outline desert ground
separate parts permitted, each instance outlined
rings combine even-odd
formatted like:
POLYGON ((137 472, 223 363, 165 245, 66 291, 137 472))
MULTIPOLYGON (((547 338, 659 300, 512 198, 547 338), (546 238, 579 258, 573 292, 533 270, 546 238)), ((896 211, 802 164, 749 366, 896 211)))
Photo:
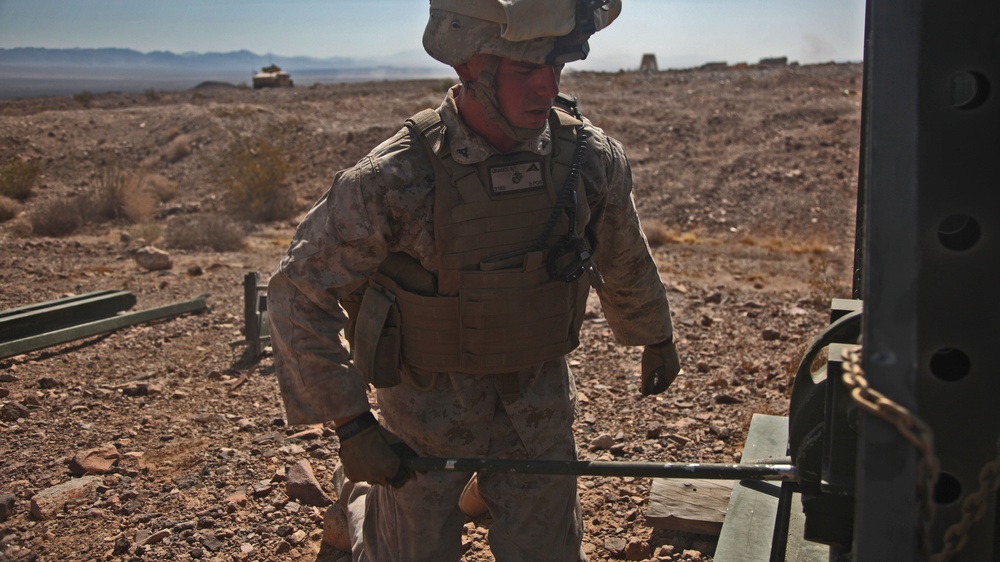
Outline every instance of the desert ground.
MULTIPOLYGON (((124 327, 115 331, 0 360, 0 560, 350 560, 323 540, 324 496, 308 498, 288 485, 307 462, 327 498, 336 499, 331 477, 338 463, 336 435, 328 428, 287 425, 269 353, 253 358, 244 344, 244 274, 257 271, 265 281, 288 245, 299 218, 330 184, 336 171, 352 164, 420 109, 438 105, 450 81, 430 80, 305 86, 265 90, 211 86, 188 91, 85 95, 0 101, 0 166, 17 160, 34 162, 42 173, 0 226, 0 310, 101 290, 130 291, 137 311, 205 296, 209 310, 124 327), (264 135, 288 165, 281 189, 292 209, 285 217, 252 219, 232 213, 230 195, 213 172, 233 140, 264 135), (60 231, 42 219, 61 202, 82 213, 115 176, 136 192, 128 209, 60 231), (170 269, 147 269, 135 261, 140 249, 150 245, 169 253, 170 269), (210 230, 199 246, 181 235, 210 230), (234 235, 237 244, 213 248, 215 240, 234 235)), ((581 458, 588 460, 738 462, 753 413, 787 415, 791 382, 804 350, 828 322, 830 299, 851 295, 862 78, 860 65, 831 63, 638 72, 564 74, 562 90, 578 97, 583 113, 627 147, 634 179, 634 196, 671 302, 683 372, 666 394, 642 398, 638 391, 640 349, 617 346, 596 303, 584 324, 582 344, 571 356, 582 404, 575 428, 581 458)), ((649 478, 580 477, 586 536, 583 547, 591 560, 711 561, 718 537, 653 529, 645 518, 650 488, 649 478)), ((486 520, 466 525, 464 561, 490 561, 486 520)))

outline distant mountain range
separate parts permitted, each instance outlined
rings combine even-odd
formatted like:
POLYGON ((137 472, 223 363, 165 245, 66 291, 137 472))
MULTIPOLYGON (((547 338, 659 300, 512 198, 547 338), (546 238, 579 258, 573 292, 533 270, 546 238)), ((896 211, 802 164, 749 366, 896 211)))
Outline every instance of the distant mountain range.
POLYGON ((223 53, 179 53, 157 51, 146 53, 120 48, 82 49, 25 48, 0 49, 0 98, 74 94, 85 91, 96 93, 112 91, 139 92, 150 90, 185 90, 207 81, 249 85, 253 74, 265 66, 275 64, 290 73, 296 85, 369 80, 430 78, 453 76, 451 69, 433 60, 422 51, 403 52, 391 57, 362 59, 341 57, 321 58, 261 55, 245 50, 223 53))

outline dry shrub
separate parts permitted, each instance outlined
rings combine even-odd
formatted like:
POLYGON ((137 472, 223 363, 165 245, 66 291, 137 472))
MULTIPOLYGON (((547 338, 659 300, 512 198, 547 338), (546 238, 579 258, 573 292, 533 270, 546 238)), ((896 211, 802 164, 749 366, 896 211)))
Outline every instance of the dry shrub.
POLYGON ((73 99, 77 102, 86 107, 89 107, 94 100, 95 96, 92 92, 88 91, 83 91, 73 95, 73 99))
POLYGON ((29 217, 22 215, 8 222, 5 226, 4 231, 13 237, 22 238, 29 238, 32 234, 32 225, 29 217))
POLYGON ((747 235, 739 240, 741 244, 755 246, 773 251, 797 254, 824 254, 829 252, 831 248, 826 241, 814 237, 804 238, 773 236, 761 236, 755 237, 747 235))
POLYGON ((827 259, 821 258, 809 258, 810 276, 807 283, 810 289, 810 297, 817 303, 821 305, 828 305, 833 298, 850 298, 851 292, 850 285, 834 273, 837 269, 837 264, 827 259))
POLYGON ((162 159, 169 164, 175 163, 192 154, 192 145, 194 141, 194 137, 186 134, 180 134, 171 139, 164 150, 162 155, 162 159))
POLYGON ((0 195, 21 201, 25 200, 30 196, 35 185, 43 172, 42 163, 36 159, 26 160, 19 158, 15 158, 0 168, 0 195))
POLYGON ((177 183, 162 175, 157 173, 150 173, 144 176, 144 185, 145 189, 161 202, 167 202, 172 200, 180 194, 180 189, 177 183))
POLYGON ((117 220, 124 219, 130 222, 139 222, 152 216, 156 203, 153 195, 145 187, 144 174, 130 174, 126 172, 119 166, 110 166, 102 170, 98 178, 91 196, 91 203, 90 210, 96 220, 117 220))
POLYGON ((242 226, 230 218, 222 215, 196 215, 185 217, 180 217, 170 222, 166 230, 164 243, 167 248, 194 250, 206 248, 221 252, 226 251, 236 251, 244 248, 246 233, 242 226))
POLYGON ((87 207, 86 201, 82 206, 79 198, 71 199, 60 198, 40 206, 30 216, 31 231, 36 235, 58 237, 67 236, 74 233, 84 225, 84 213, 80 210, 87 207))
POLYGON ((21 206, 19 202, 8 197, 0 195, 0 222, 6 222, 16 217, 21 212, 21 206))
POLYGON ((297 199, 294 189, 285 183, 292 170, 290 155, 281 144, 263 136, 236 137, 209 162, 212 179, 225 190, 227 202, 234 215, 253 221, 272 221, 290 219, 297 211, 297 199))
POLYGON ((136 225, 129 230, 129 233, 133 239, 141 240, 148 244, 152 244, 160 238, 163 230, 160 224, 156 222, 151 221, 149 222, 144 222, 136 225))
POLYGON ((670 229, 659 223, 655 223, 651 221, 642 221, 642 228, 651 247, 658 247, 670 244, 684 243, 691 244, 697 242, 697 234, 692 232, 679 233, 672 229, 670 229))

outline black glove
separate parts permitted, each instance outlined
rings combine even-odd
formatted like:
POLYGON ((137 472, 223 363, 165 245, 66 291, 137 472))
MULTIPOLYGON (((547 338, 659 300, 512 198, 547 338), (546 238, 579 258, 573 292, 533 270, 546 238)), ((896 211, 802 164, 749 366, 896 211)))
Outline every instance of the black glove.
POLYGON ((643 396, 664 392, 676 378, 680 369, 679 358, 674 344, 671 338, 662 343, 644 346, 641 363, 641 380, 640 391, 643 396))
POLYGON ((347 478, 356 482, 364 481, 373 484, 390 485, 399 488, 413 476, 413 472, 406 467, 401 459, 416 456, 415 452, 397 437, 379 424, 371 412, 367 412, 336 428, 336 432, 340 441, 340 456, 347 478))

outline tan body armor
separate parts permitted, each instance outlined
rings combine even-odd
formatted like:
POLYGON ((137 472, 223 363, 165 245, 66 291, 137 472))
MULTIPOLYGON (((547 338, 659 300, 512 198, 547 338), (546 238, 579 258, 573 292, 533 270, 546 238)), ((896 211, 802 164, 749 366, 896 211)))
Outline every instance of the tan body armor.
POLYGON ((460 165, 450 155, 439 114, 427 109, 406 122, 416 136, 421 139, 436 169, 434 224, 438 271, 436 278, 409 255, 392 253, 372 278, 356 313, 345 303, 355 325, 350 337, 355 364, 376 387, 396 385, 400 368, 411 366, 430 372, 507 373, 565 355, 576 347, 590 285, 588 276, 553 280, 561 264, 549 264, 550 256, 571 239, 584 246, 583 231, 591 214, 578 172, 572 172, 582 122, 563 110, 552 111, 553 149, 548 157, 526 152, 497 156, 477 165, 460 165))

